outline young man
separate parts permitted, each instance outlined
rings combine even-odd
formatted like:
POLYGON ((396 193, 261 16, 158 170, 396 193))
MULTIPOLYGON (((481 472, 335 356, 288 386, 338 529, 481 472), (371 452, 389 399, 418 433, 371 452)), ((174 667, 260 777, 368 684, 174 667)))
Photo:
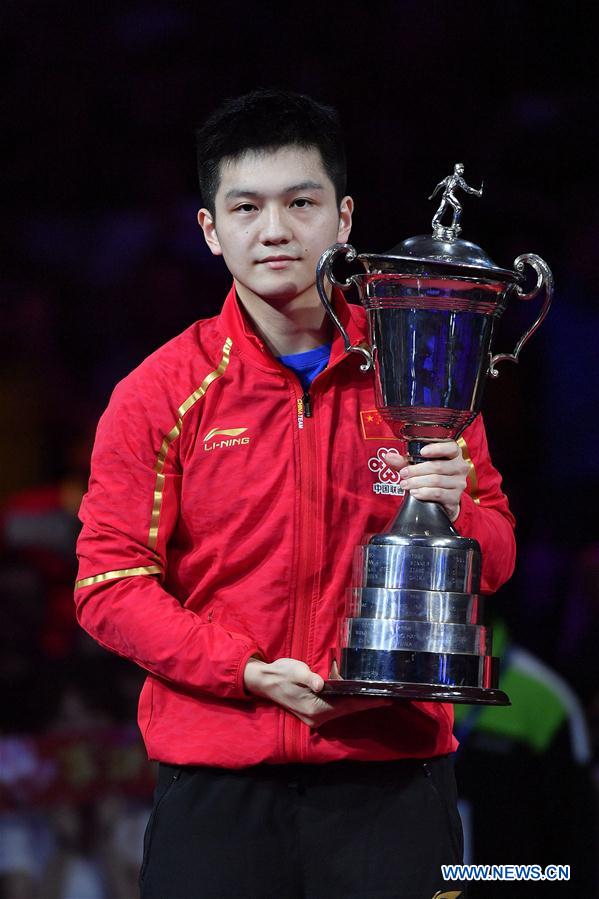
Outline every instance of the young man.
MULTIPOLYGON (((140 700, 139 721, 149 756, 161 762, 154 811, 148 827, 140 882, 143 899, 345 897, 428 898, 444 887, 439 864, 459 860, 461 836, 449 753, 454 750, 451 706, 322 696, 351 572, 352 553, 363 534, 383 529, 397 510, 398 496, 375 492, 372 459, 383 459, 418 498, 442 503, 459 531, 480 541, 484 553, 483 590, 493 592, 511 573, 514 557, 513 522, 489 457, 480 417, 465 434, 470 464, 455 443, 432 444, 424 451, 430 460, 408 470, 390 431, 369 425, 376 413, 372 379, 331 332, 315 287, 315 266, 325 247, 349 237, 354 202, 345 193, 345 162, 337 114, 304 96, 263 90, 224 104, 198 133, 199 172, 204 204, 197 217, 212 253, 222 254, 234 281, 219 317, 199 322, 161 348, 118 385, 98 428, 89 489, 81 510, 80 573, 76 593, 79 621, 102 645, 137 662, 149 672, 140 700)), ((363 311, 335 295, 335 307, 354 345, 366 339, 363 311)))

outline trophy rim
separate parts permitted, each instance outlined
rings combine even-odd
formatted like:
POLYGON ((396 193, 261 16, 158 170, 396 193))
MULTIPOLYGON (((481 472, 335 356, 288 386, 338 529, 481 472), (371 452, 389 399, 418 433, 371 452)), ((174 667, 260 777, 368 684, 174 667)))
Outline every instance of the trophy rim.
POLYGON ((407 535, 389 532, 381 532, 379 533, 368 533, 363 536, 361 542, 356 545, 356 549, 363 547, 374 547, 387 546, 398 547, 413 546, 436 549, 444 549, 457 551, 464 550, 475 552, 480 552, 480 545, 476 539, 459 535, 436 535, 432 536, 420 535, 407 535))
POLYGON ((320 695, 331 696, 336 695, 374 697, 408 701, 437 701, 455 704, 467 704, 509 706, 511 702, 507 694, 498 688, 491 688, 468 686, 450 686, 427 683, 407 682, 392 682, 336 679, 327 679, 320 695))
POLYGON ((357 279, 370 275, 383 274, 403 274, 399 272, 392 272, 371 268, 379 263, 386 267, 390 264, 399 263, 412 267, 417 266, 424 266, 450 276, 468 276, 487 281, 500 281, 512 284, 524 284, 524 278, 522 274, 516 271, 495 266, 490 267, 464 262, 457 262, 451 256, 425 257, 406 256, 393 254, 361 253, 355 258, 366 266, 366 272, 352 276, 357 279))

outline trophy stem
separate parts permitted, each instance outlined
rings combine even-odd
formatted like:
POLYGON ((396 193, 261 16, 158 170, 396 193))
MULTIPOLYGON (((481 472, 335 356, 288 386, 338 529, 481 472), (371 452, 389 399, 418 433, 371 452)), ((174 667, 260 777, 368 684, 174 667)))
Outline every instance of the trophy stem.
MULTIPOLYGON (((418 500, 409 493, 404 500, 399 511, 388 528, 387 533, 403 537, 455 537, 459 535, 451 523, 445 511, 441 505, 435 502, 418 500)), ((409 440, 408 449, 413 465, 427 460, 421 454, 421 449, 429 441, 417 440, 409 440)))
POLYGON ((410 538, 415 537, 458 537, 458 533, 452 525, 442 506, 435 502, 419 500, 408 494, 399 511, 389 526, 385 533, 392 535, 410 538))

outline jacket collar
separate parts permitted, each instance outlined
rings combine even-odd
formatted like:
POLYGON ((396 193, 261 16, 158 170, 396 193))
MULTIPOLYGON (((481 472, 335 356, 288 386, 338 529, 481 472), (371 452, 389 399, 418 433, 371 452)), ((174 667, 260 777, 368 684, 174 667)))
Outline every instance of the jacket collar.
MULTIPOLYGON (((231 338, 234 350, 253 364, 263 370, 281 372, 281 365, 272 354, 262 339, 255 332, 232 286, 226 298, 218 320, 223 336, 231 338)), ((335 288, 332 295, 332 305, 338 317, 348 334, 352 347, 361 344, 366 338, 365 314, 362 307, 348 304, 342 292, 335 288)), ((343 338, 335 326, 333 337, 329 367, 338 362, 345 354, 343 338)))

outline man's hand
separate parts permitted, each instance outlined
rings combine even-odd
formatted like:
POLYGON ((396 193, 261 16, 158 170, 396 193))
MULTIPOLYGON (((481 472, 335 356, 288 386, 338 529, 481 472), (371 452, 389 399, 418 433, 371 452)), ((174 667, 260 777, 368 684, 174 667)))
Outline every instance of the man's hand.
POLYGON ((244 684, 247 691, 257 696, 271 700, 291 712, 311 728, 317 728, 335 718, 376 707, 390 704, 393 700, 376 698, 331 696, 325 699, 318 695, 324 687, 324 681, 322 677, 311 670, 306 663, 294 659, 283 658, 267 663, 256 658, 250 658, 244 670, 244 684))
POLYGON ((400 473, 400 485, 418 500, 437 502, 443 506, 451 522, 456 520, 459 514, 461 497, 466 487, 469 468, 468 464, 464 459, 460 448, 454 440, 426 444, 421 451, 421 456, 431 460, 414 465, 408 464, 408 459, 394 449, 388 451, 385 458, 386 463, 400 473))

